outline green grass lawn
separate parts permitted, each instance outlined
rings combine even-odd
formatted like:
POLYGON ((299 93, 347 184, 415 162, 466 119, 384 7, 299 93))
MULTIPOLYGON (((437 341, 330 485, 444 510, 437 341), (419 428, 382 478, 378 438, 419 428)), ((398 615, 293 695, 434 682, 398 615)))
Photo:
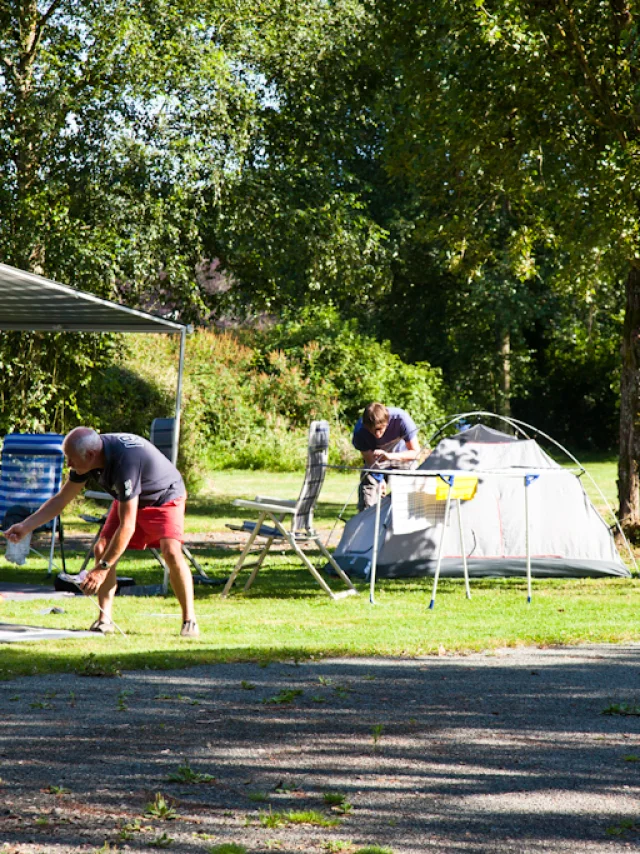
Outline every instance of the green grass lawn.
MULTIPOLYGON (((302 473, 276 473, 260 471, 239 471, 232 470, 212 473, 201 493, 189 496, 185 529, 188 534, 225 532, 227 523, 237 524, 247 517, 246 513, 232 504, 235 498, 253 498, 257 495, 270 495, 282 498, 297 498, 303 479, 302 473)), ((343 516, 346 520, 356 512, 358 479, 356 473, 328 471, 316 513, 316 525, 323 530, 332 529, 347 501, 343 516)), ((96 527, 79 519, 80 514, 99 514, 104 511, 105 503, 82 500, 67 508, 63 516, 65 528, 70 534, 74 532, 89 533, 96 527)))
MULTIPOLYGON (((0 678, 45 671, 111 672, 115 669, 168 668, 215 661, 291 659, 332 655, 390 655, 407 656, 492 649, 525 644, 546 645, 640 640, 640 587, 636 579, 534 580, 532 605, 527 605, 525 580, 499 579, 472 581, 472 600, 465 600, 462 580, 441 580, 435 610, 429 611, 431 580, 384 580, 377 585, 378 606, 369 605, 367 585, 359 584, 361 596, 330 602, 305 569, 289 553, 271 555, 249 593, 242 593, 243 576, 229 600, 220 599, 220 587, 196 586, 196 603, 202 635, 198 641, 183 641, 177 636, 180 621, 178 604, 172 595, 144 598, 118 597, 115 619, 127 635, 48 642, 0 646, 0 678)), ((301 481, 300 474, 267 474, 263 472, 216 472, 206 492, 190 500, 187 528, 191 533, 225 531, 225 522, 243 519, 231 503, 234 497, 260 494, 295 497, 301 481)), ((3 621, 72 629, 86 628, 98 614, 95 605, 83 596, 60 600, 4 601, 0 607, 3 621), (65 614, 42 614, 54 604, 62 606, 65 614)), ((329 532, 355 484, 354 475, 329 472, 318 513, 319 525, 329 532)), ((161 582, 161 570, 148 554, 131 552, 120 562, 119 575, 132 575, 140 585, 161 582)), ((218 579, 227 577, 236 559, 238 550, 213 545, 196 551, 208 574, 218 579)), ((32 557, 24 568, 12 567, 0 558, 1 578, 38 584, 45 578, 45 559, 32 557)), ((597 463, 596 475, 610 495, 615 488, 615 463, 597 463)), ((81 506, 67 513, 67 530, 83 530, 75 517, 81 506)), ((79 569, 82 553, 70 557, 70 572, 79 569)), ((339 522, 332 543, 336 543, 342 528, 339 522)), ((345 513, 348 517, 356 508, 352 502, 345 513)), ((330 582, 336 590, 340 586, 335 579, 330 582)))

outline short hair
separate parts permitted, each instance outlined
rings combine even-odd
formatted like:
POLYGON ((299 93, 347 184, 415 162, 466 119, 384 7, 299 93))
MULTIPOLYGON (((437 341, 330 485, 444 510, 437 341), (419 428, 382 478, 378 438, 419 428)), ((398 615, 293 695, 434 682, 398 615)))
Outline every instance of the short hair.
POLYGON ((366 406, 363 412, 362 419, 363 425, 369 430, 378 428, 389 424, 389 412, 386 406, 377 402, 373 402, 366 406))
POLYGON ((65 438, 63 442, 63 451, 65 455, 70 451, 79 455, 82 459, 86 459, 89 452, 98 452, 102 450, 102 440, 99 434, 91 428, 85 427, 77 427, 70 431, 65 438))

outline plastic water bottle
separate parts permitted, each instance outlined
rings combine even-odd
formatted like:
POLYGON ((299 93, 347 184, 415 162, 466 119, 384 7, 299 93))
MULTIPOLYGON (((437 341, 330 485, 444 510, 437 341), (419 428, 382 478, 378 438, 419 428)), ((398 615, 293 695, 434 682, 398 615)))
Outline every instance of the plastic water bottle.
POLYGON ((87 570, 82 570, 78 575, 72 575, 61 571, 58 575, 59 579, 65 582, 72 583, 78 586, 81 586, 88 574, 87 570))
POLYGON ((25 564, 28 555, 30 550, 31 536, 31 531, 18 542, 7 541, 5 557, 8 562, 21 566, 25 564))

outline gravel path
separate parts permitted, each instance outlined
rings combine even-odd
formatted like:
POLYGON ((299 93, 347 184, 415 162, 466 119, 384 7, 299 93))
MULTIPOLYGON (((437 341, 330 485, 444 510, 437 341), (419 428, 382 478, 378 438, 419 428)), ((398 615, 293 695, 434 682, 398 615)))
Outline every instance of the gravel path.
POLYGON ((640 713, 640 644, 538 650, 525 648, 488 654, 402 659, 345 659, 290 663, 218 665, 163 672, 129 672, 115 678, 89 678, 71 674, 31 677, 0 683, 0 852, 15 854, 74 854, 121 849, 136 851, 206 852, 230 841, 252 852, 351 852, 375 844, 399 854, 433 852, 583 852, 597 854, 640 849, 640 715, 601 714, 609 707, 640 713), (178 817, 169 819, 144 813, 159 791, 178 817), (336 825, 285 823, 283 816, 311 811, 336 825), (332 807, 323 800, 326 792, 342 793, 344 805, 332 807), (189 771, 214 779, 186 782, 189 771))

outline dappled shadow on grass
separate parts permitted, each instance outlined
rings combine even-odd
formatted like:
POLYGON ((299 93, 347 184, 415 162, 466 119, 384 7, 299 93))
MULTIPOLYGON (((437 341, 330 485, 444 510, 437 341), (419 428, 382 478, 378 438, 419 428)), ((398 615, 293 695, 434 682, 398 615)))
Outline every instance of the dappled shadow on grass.
MULTIPOLYGON (((291 549, 275 546, 269 553, 250 590, 244 593, 243 588, 251 570, 243 568, 233 587, 231 597, 241 595, 248 598, 326 598, 325 594, 291 549)), ((564 591, 568 596, 582 594, 597 596, 625 596, 637 587, 637 582, 626 578, 579 579, 533 579, 533 606, 536 598, 564 591)), ((189 547, 207 574, 221 582, 227 579, 239 556, 243 544, 239 543, 236 548, 194 545, 189 547)), ((163 571, 150 552, 128 551, 118 565, 118 576, 134 577, 138 585, 153 585, 161 582, 163 571)), ((0 563, 0 574, 3 580, 32 584, 52 585, 57 569, 51 577, 46 575, 46 561, 31 558, 26 566, 18 567, 4 562, 0 563)), ((390 596, 416 594, 432 594, 433 578, 413 578, 391 579, 382 578, 376 582, 376 593, 390 596)), ((471 595, 489 592, 498 596, 502 593, 516 593, 526 598, 527 587, 525 578, 473 578, 470 583, 471 595)), ((451 597, 465 599, 463 579, 441 578, 438 585, 436 603, 451 597)), ((322 573, 326 562, 322 555, 313 549, 306 552, 312 563, 318 568, 334 591, 346 589, 336 576, 322 573)), ((196 596, 201 599, 220 595, 221 585, 196 585, 196 596)), ((68 572, 77 573, 84 557, 84 551, 68 551, 68 572)), ((362 592, 369 592, 369 583, 357 579, 356 584, 362 592)), ((257 549, 247 557, 247 564, 252 564, 257 553, 257 549)))
MULTIPOLYGON (((292 551, 275 547, 269 554, 252 587, 244 596, 262 596, 268 598, 305 598, 326 595, 292 551)), ((163 570, 150 552, 127 551, 118 564, 118 577, 133 577, 138 585, 152 585, 162 582, 163 570)), ((207 574, 221 580, 228 577, 240 553, 241 546, 236 550, 193 547, 192 552, 207 574)), ((28 584, 53 586, 57 568, 51 576, 46 575, 45 562, 41 560, 30 560, 27 566, 20 567, 5 563, 0 568, 3 580, 28 584)), ((67 571, 73 574, 78 572, 84 557, 84 552, 70 552, 67 557, 67 571)), ((203 598, 220 593, 220 586, 196 585, 196 597, 203 598)), ((235 584, 231 595, 235 595, 242 591, 251 569, 243 569, 235 584)), ((321 569, 326 561, 321 554, 311 551, 307 554, 314 565, 321 569)), ((334 578, 327 578, 328 584, 336 591, 345 589, 341 581, 334 578)), ((252 552, 246 563, 251 563, 255 557, 252 552)))

